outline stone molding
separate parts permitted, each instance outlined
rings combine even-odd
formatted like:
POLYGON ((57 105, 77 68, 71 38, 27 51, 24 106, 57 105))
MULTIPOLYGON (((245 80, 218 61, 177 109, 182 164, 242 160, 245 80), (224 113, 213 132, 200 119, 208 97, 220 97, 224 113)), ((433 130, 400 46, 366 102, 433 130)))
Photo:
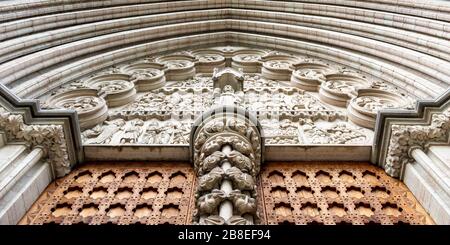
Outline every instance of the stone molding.
POLYGON ((409 155, 410 148, 418 147, 425 151, 429 145, 433 143, 444 144, 449 142, 450 116, 450 89, 446 93, 434 101, 425 100, 417 102, 416 107, 414 111, 398 110, 382 110, 378 112, 372 156, 372 162, 377 164, 385 169, 388 174, 392 176, 402 178, 404 166, 413 160, 409 155))
POLYGON ((26 142, 30 148, 41 147, 45 153, 45 157, 53 168, 54 176, 59 177, 66 175, 76 163, 81 162, 83 158, 78 120, 74 111, 64 110, 55 110, 51 111, 41 110, 36 100, 20 100, 10 92, 7 88, 0 84, 0 130, 5 133, 8 141, 26 142))
POLYGON ((68 157, 66 140, 64 136, 63 126, 59 125, 28 125, 24 123, 23 116, 17 113, 7 111, 5 107, 0 107, 0 127, 7 137, 8 141, 13 141, 25 142, 29 144, 30 148, 41 147, 44 151, 44 155, 52 166, 57 176, 63 176, 69 173, 71 169, 71 165, 68 157))

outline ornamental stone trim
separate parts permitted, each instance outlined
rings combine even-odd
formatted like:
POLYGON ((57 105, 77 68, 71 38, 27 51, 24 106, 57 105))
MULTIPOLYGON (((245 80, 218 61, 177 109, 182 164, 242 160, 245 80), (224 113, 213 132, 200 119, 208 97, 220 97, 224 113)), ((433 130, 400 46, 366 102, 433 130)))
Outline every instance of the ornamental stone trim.
POLYGON ((391 128, 391 137, 389 141, 387 157, 384 167, 386 172, 393 177, 400 177, 400 176, 405 164, 413 162, 413 158, 409 154, 411 148, 419 148, 425 151, 428 149, 430 143, 447 143, 450 139, 450 108, 448 108, 440 113, 436 113, 432 115, 430 125, 407 125, 393 124, 391 128))
POLYGON ((24 123, 24 118, 20 113, 10 112, 4 107, 0 105, 0 128, 6 135, 8 141, 16 141, 27 142, 31 148, 40 147, 44 150, 44 156, 51 165, 56 176, 59 177, 63 176, 69 173, 71 169, 71 165, 69 159, 66 140, 64 134, 64 130, 62 125, 40 125, 35 124, 29 125, 24 123))

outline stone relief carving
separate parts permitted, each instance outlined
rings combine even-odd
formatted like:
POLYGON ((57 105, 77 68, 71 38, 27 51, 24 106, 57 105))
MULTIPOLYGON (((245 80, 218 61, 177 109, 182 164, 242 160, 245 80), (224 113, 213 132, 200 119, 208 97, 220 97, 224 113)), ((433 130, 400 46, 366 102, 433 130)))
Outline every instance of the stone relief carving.
POLYGON ((173 145, 184 144, 189 144, 189 136, 192 120, 165 120, 151 119, 149 120, 135 119, 128 121, 121 118, 117 118, 98 125, 91 129, 85 130, 82 134, 83 141, 87 144, 108 144, 112 145, 127 144, 146 144, 150 145, 155 144, 169 144, 173 145))
POLYGON ((261 135, 255 123, 239 114, 231 112, 224 112, 213 115, 206 115, 193 132, 193 153, 194 168, 199 178, 199 184, 197 190, 197 211, 193 221, 200 224, 253 224, 257 221, 256 210, 256 195, 255 180, 260 168, 262 149, 261 135))
POLYGON ((65 175, 70 172, 71 167, 67 150, 67 144, 65 139, 63 126, 59 125, 43 125, 39 124, 28 125, 24 123, 24 119, 21 114, 9 112, 6 108, 0 106, 0 130, 4 132, 9 142, 10 141, 18 141, 27 142, 31 148, 38 147, 42 147, 44 152, 44 156, 54 169, 56 176, 60 177, 65 175))
POLYGON ((389 92, 381 90, 375 89, 362 89, 358 91, 358 95, 351 100, 347 109, 348 111, 349 119, 356 124, 360 126, 370 128, 374 128, 375 125, 376 115, 379 110, 384 109, 402 108, 406 107, 409 103, 408 99, 396 94, 389 92))
POLYGON ((260 121, 262 125, 264 131, 265 143, 268 144, 299 144, 304 142, 300 140, 299 124, 294 122, 289 119, 283 119, 280 121, 276 119, 265 119, 260 121))
POLYGON ((349 100, 357 96, 358 89, 365 88, 369 87, 369 82, 362 76, 356 73, 342 72, 337 73, 329 74, 325 76, 326 81, 321 84, 319 92, 319 98, 325 102, 336 106, 345 107, 347 106, 349 100))
POLYGON ((360 128, 359 130, 355 127, 353 127, 345 123, 338 123, 327 126, 323 126, 321 127, 310 122, 303 125, 302 128, 306 139, 308 143, 317 144, 354 144, 371 143, 367 141, 366 133, 365 135, 363 129, 360 128))
POLYGON ((244 74, 244 90, 247 90, 251 88, 260 87, 280 87, 280 85, 277 81, 273 80, 269 80, 261 78, 261 76, 257 75, 246 74, 245 76, 244 74))
POLYGON ((194 64, 195 57, 187 52, 183 52, 181 53, 177 53, 160 57, 156 59, 157 62, 166 66, 165 73, 167 81, 180 81, 188 79, 194 77, 196 72, 195 67, 195 62, 194 64))
POLYGON ((231 66, 236 69, 241 69, 246 73, 257 73, 261 72, 261 63, 262 65, 261 59, 266 53, 266 51, 262 50, 240 50, 235 52, 233 57, 232 58, 232 62, 231 66))
POLYGON ((308 91, 312 91, 313 92, 318 91, 319 87, 326 79, 327 74, 335 72, 335 68, 330 67, 330 65, 319 60, 306 59, 301 62, 294 65, 294 70, 291 77, 291 85, 298 88, 308 91))
POLYGON ((65 100, 58 104, 61 108, 68 109, 72 109, 77 111, 78 112, 85 112, 100 105, 100 99, 92 96, 83 96, 81 97, 77 97, 70 100, 65 100))
POLYGON ((165 74, 163 70, 164 68, 163 64, 159 64, 148 60, 142 60, 144 61, 129 64, 121 67, 121 71, 126 74, 130 75, 130 80, 135 84, 137 91, 142 92, 150 91, 154 89, 160 88, 164 86, 166 81, 165 74))
MULTIPOLYGON (((189 144, 189 138, 174 135, 185 135, 190 123, 182 126, 164 125, 163 120, 178 120, 191 121, 218 102, 219 95, 225 91, 214 89, 212 75, 214 69, 229 66, 243 70, 243 91, 228 91, 229 95, 234 98, 235 104, 256 113, 261 121, 268 120, 272 123, 262 123, 266 132, 280 130, 265 139, 268 144, 322 144, 323 140, 308 140, 303 137, 310 137, 296 124, 305 119, 311 119, 313 125, 322 120, 329 122, 343 123, 349 119, 357 125, 370 128, 377 110, 381 108, 399 107, 410 108, 414 102, 395 88, 379 80, 373 81, 356 72, 319 59, 307 58, 274 50, 252 49, 234 46, 223 46, 172 53, 143 58, 124 64, 118 64, 69 84, 54 92, 52 97, 68 92, 92 89, 93 103, 105 101, 106 106, 95 113, 98 119, 89 118, 81 120, 86 130, 83 137, 85 144, 121 144, 117 137, 108 136, 123 133, 128 122, 136 118, 143 120, 145 126, 152 120, 158 120, 141 133, 137 143, 126 142, 126 144, 183 144, 189 144), (360 89, 374 89, 382 94, 391 93, 398 95, 399 99, 390 100, 383 97, 359 94, 360 89), (280 126, 280 121, 287 119, 295 124, 296 132, 280 126), (123 119, 124 123, 108 123, 117 119, 123 119), (369 96, 374 101, 367 101, 369 96)), ((90 107, 86 100, 69 101, 63 106, 81 111, 90 107)), ((44 106, 51 108, 58 108, 54 101, 45 99, 44 106)))
POLYGON ((226 63, 225 57, 221 54, 223 53, 219 51, 207 50, 197 50, 192 52, 194 56, 195 56, 197 61, 196 64, 196 72, 199 73, 211 73, 213 72, 215 68, 221 68, 225 67, 226 63))
POLYGON ((46 102, 47 108, 52 108, 71 109, 77 111, 80 122, 80 126, 83 130, 94 126, 102 122, 107 118, 108 114, 108 108, 106 102, 103 98, 97 97, 97 90, 93 89, 78 89, 76 90, 68 91, 61 93, 56 94, 50 97, 46 102))
POLYGON ((284 81, 288 81, 290 80, 293 68, 292 66, 294 63, 298 63, 299 59, 293 56, 274 53, 276 52, 272 52, 262 58, 263 63, 262 66, 261 74, 264 78, 273 80, 284 81))
POLYGON ((411 147, 419 147, 424 150, 426 150, 429 144, 433 142, 435 143, 440 142, 448 142, 450 138, 450 107, 441 113, 436 113, 431 116, 431 125, 392 125, 391 132, 391 137, 389 141, 387 157, 386 157, 384 169, 390 176, 399 177, 404 165, 413 161, 408 152, 411 147))

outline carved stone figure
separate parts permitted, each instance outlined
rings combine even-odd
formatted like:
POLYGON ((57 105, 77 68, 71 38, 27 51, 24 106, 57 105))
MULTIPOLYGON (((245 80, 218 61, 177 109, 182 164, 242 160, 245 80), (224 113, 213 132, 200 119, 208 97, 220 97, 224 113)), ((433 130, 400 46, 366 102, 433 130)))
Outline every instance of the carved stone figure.
POLYGON ((200 213, 201 214, 210 214, 217 213, 217 209, 219 205, 226 197, 224 192, 220 190, 216 189, 215 189, 211 191, 211 192, 200 197, 199 198, 197 202, 197 206, 200 213))
POLYGON ((199 178, 198 191, 202 192, 203 191, 209 190, 216 189, 219 187, 219 183, 220 183, 225 173, 224 172, 221 167, 216 167, 207 173, 208 174, 203 175, 199 178))
POLYGON ((315 80, 325 80, 325 75, 324 77, 323 71, 315 69, 306 69, 302 70, 297 70, 296 73, 300 76, 302 76, 308 79, 315 80))
POLYGON ((125 143, 137 143, 139 137, 142 132, 142 127, 144 123, 142 120, 138 119, 133 119, 135 120, 130 121, 126 127, 125 128, 120 140, 120 143, 124 144, 125 143))
POLYGON ((232 165, 238 168, 250 173, 253 170, 254 166, 254 165, 251 159, 248 157, 244 155, 239 151, 237 150, 232 150, 227 156, 228 159, 232 165))
POLYGON ((67 109, 73 109, 79 112, 81 112, 86 111, 99 105, 100 103, 98 98, 97 97, 89 96, 83 96, 74 99, 65 101, 66 102, 61 103, 60 107, 67 109))
POLYGON ((169 69, 176 69, 185 68, 193 64, 192 63, 192 62, 184 60, 169 60, 171 61, 167 61, 166 63, 169 69))
POLYGON ((87 144, 106 144, 110 143, 112 138, 114 134, 120 130, 125 124, 125 120, 119 118, 114 120, 104 122, 103 125, 100 124, 96 126, 92 129, 89 129, 83 132, 82 136, 84 136, 84 143, 87 144))
POLYGON ((226 221, 226 224, 231 225, 254 225, 254 222, 252 222, 240 216, 236 215, 235 215, 226 221))
POLYGON ((131 74, 130 80, 137 80, 153 78, 161 74, 161 71, 160 71, 156 69, 152 69, 146 68, 148 69, 135 71, 131 74))
POLYGON ((266 63, 269 67, 277 69, 289 69, 290 63, 290 62, 282 60, 270 60, 272 61, 267 61, 266 63))
POLYGON ((356 100, 356 104, 361 107, 369 111, 374 112, 386 108, 393 108, 397 105, 390 101, 385 99, 374 97, 369 96, 366 96, 362 97, 358 97, 356 100))
POLYGON ((239 55, 235 56, 237 59, 242 61, 249 62, 253 62, 258 61, 261 57, 259 55, 243 54, 244 55, 239 55))
POLYGON ((215 151, 215 152, 205 158, 202 162, 200 168, 201 173, 207 172, 210 171, 219 165, 224 158, 226 157, 225 154, 220 151, 215 151))
POLYGON ((222 56, 213 54, 202 54, 197 56, 199 60, 199 61, 204 62, 212 62, 222 60, 223 58, 222 56))
POLYGON ((245 190, 254 190, 256 186, 254 179, 252 176, 246 173, 242 172, 239 168, 235 167, 232 167, 226 171, 226 175, 233 181, 233 185, 234 189, 245 190))
POLYGON ((96 88, 102 93, 111 93, 121 91, 126 89, 130 87, 130 83, 126 81, 116 80, 118 81, 103 81, 96 84, 95 83, 95 88, 96 88))
POLYGON ((231 201, 232 199, 234 209, 237 214, 242 215, 248 213, 254 213, 256 210, 256 200, 248 195, 244 194, 239 190, 234 190, 229 194, 231 201))

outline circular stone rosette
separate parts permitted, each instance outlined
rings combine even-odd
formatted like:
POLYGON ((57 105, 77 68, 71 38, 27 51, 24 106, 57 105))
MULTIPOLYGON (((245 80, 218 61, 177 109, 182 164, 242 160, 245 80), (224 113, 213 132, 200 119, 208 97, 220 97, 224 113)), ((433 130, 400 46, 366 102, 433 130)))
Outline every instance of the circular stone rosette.
POLYGON ((261 72, 263 77, 267 79, 272 80, 289 81, 291 76, 292 70, 292 66, 297 60, 293 57, 285 55, 272 55, 269 57, 263 57, 262 71, 261 72))
POLYGON ((188 55, 181 54, 177 55, 171 55, 162 57, 156 60, 157 62, 166 65, 165 73, 167 81, 182 81, 194 77, 195 73, 196 73, 194 61, 194 57, 188 55))
POLYGON ((242 51, 237 51, 233 57, 232 58, 232 67, 236 69, 241 69, 246 73, 257 73, 261 72, 261 57, 265 55, 265 51, 255 50, 240 50, 242 51))
POLYGON ((363 77, 357 74, 349 74, 338 73, 326 75, 326 81, 321 84, 319 92, 319 98, 326 103, 342 107, 346 107, 349 100, 357 95, 357 91, 362 88, 366 88, 370 85, 363 77))
POLYGON ((226 63, 225 57, 221 54, 223 53, 219 51, 209 50, 199 50, 193 52, 196 58, 196 72, 199 73, 213 73, 215 67, 216 68, 221 68, 225 67, 226 63))
POLYGON ((75 110, 77 112, 80 124, 80 128, 84 129, 92 127, 106 120, 108 113, 108 108, 106 102, 103 98, 97 97, 97 90, 93 89, 79 89, 77 90, 69 91, 55 95, 50 98, 48 103, 52 108, 67 109, 75 110))
POLYGON ((360 126, 373 129, 375 126, 376 117, 379 110, 385 109, 389 109, 402 108, 407 104, 407 100, 401 96, 393 93, 381 90, 373 89, 362 89, 358 91, 358 96, 350 100, 350 102, 347 108, 348 112, 349 119, 354 123, 360 126))
POLYGON ((120 106, 127 104, 131 102, 135 99, 136 93, 133 82, 130 81, 130 75, 117 73, 111 74, 104 74, 95 76, 87 80, 85 83, 87 86, 98 91, 98 96, 104 97, 110 107, 120 106))
POLYGON ((133 81, 138 91, 148 91, 163 87, 166 81, 165 74, 163 70, 164 66, 156 63, 136 63, 128 65, 121 68, 121 71, 126 74, 130 75, 130 80, 133 81))
POLYGON ((291 77, 291 85, 307 91, 311 91, 313 92, 318 91, 319 87, 326 79, 326 75, 333 72, 333 70, 327 64, 319 62, 303 62, 294 66, 294 70, 291 77))

